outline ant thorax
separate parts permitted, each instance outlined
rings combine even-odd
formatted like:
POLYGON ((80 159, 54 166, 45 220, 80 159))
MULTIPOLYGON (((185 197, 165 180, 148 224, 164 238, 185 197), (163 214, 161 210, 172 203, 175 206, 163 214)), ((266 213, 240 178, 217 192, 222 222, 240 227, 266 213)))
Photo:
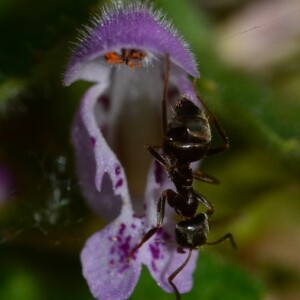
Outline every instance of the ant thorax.
POLYGON ((172 131, 176 131, 178 129, 178 133, 182 133, 182 136, 179 137, 183 139, 183 143, 203 143, 208 144, 211 140, 211 132, 209 123, 208 119, 203 110, 198 107, 192 102, 186 98, 182 98, 177 102, 174 113, 171 117, 168 126, 168 134, 172 135, 172 131), (184 127, 187 130, 183 130, 184 127))

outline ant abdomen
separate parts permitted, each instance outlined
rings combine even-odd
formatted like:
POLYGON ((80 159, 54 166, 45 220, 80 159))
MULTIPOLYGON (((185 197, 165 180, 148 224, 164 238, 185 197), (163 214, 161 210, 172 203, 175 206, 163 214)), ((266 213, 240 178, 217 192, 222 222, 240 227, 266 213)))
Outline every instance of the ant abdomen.
POLYGON ((208 236, 209 231, 208 216, 204 213, 200 213, 193 218, 181 221, 176 224, 175 231, 175 236, 177 244, 182 248, 195 249, 201 246, 206 244, 207 234, 208 236))
POLYGON ((171 139, 167 139, 167 140, 164 144, 163 151, 170 156, 174 155, 174 157, 184 163, 189 163, 193 162, 198 161, 203 158, 208 151, 209 147, 209 144, 202 145, 204 144, 202 143, 182 143, 182 141, 178 141, 171 139))
POLYGON ((203 111, 199 109, 196 105, 186 98, 181 98, 176 105, 175 111, 167 125, 167 130, 163 146, 165 153, 171 156, 175 156, 179 160, 183 162, 191 162, 200 160, 207 152, 209 148, 211 140, 211 132, 209 122, 203 111))

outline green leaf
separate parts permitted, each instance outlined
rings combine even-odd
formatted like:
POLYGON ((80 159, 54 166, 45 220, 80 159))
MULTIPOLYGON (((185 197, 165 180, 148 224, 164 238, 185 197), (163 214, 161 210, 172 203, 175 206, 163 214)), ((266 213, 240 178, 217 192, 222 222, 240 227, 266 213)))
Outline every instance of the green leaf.
POLYGON ((89 12, 89 4, 95 4, 95 0, 80 1, 64 0, 40 1, 30 0, 26 1, 16 0, 1 2, 0 9, 0 34, 1 38, 0 59, 1 72, 8 75, 16 74, 21 75, 27 74, 31 67, 43 60, 44 53, 53 47, 55 44, 65 42, 70 39, 70 34, 74 33, 81 23, 87 20, 89 12))
POLYGON ((15 79, 11 78, 13 79, 8 79, 3 82, 0 83, 0 114, 5 113, 5 112, 9 107, 9 101, 13 100, 25 90, 26 84, 24 80, 19 79, 15 79))
MULTIPOLYGON (((238 266, 222 260, 221 259, 206 253, 201 253, 199 258, 197 271, 195 276, 196 296, 197 297, 192 299, 226 299, 237 300, 241 299, 245 300, 249 299, 250 300, 261 299, 264 293, 264 289, 260 281, 243 270, 238 266)), ((191 300, 192 298, 186 298, 191 300)))

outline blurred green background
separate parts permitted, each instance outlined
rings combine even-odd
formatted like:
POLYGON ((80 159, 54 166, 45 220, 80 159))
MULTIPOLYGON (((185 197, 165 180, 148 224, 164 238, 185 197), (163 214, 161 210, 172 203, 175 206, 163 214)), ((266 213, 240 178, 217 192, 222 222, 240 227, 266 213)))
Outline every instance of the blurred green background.
MULTIPOLYGON (((300 299, 300 165, 299 125, 300 109, 300 3, 296 0, 281 1, 159 0, 155 4, 164 10, 195 52, 202 78, 198 81, 199 88, 207 103, 218 117, 230 139, 231 149, 225 153, 203 161, 203 169, 221 180, 221 186, 197 185, 198 189, 214 203, 216 210, 211 226, 210 240, 213 240, 228 231, 233 232, 239 248, 236 252, 226 244, 201 249, 193 290, 181 298, 186 299, 300 299)), ((92 299, 81 273, 79 254, 88 236, 103 225, 87 208, 78 188, 74 171, 73 151, 70 141, 70 129, 73 116, 81 96, 87 85, 81 82, 69 88, 62 88, 61 78, 72 44, 76 40, 77 30, 105 1, 83 0, 72 1, 0 0, 0 267, 0 299, 5 300, 72 299, 92 299)), ((132 299, 174 299, 174 295, 169 295, 158 288, 145 269, 132 299)))

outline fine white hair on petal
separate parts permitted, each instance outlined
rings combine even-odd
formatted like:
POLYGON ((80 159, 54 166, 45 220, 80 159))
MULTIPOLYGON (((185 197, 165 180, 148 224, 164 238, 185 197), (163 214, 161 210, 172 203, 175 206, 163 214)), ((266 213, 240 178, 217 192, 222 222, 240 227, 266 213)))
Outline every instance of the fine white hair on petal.
MULTIPOLYGON (((153 17, 156 22, 162 26, 182 43, 183 47, 187 50, 192 57, 197 69, 197 64, 196 59, 193 53, 190 49, 190 46, 185 40, 175 27, 173 23, 167 17, 166 13, 159 9, 154 7, 153 3, 147 0, 143 1, 137 0, 132 0, 130 1, 114 1, 113 0, 111 4, 107 4, 104 8, 100 9, 100 14, 95 15, 91 18, 90 22, 92 27, 96 27, 101 23, 105 21, 110 19, 114 15, 121 11, 127 10, 128 12, 133 11, 141 11, 148 12, 153 17)), ((87 35, 93 30, 90 26, 86 26, 87 31, 87 35)))
POLYGON ((170 60, 181 68, 186 72, 194 77, 198 77, 199 75, 194 55, 190 50, 189 46, 175 28, 171 22, 167 20, 166 15, 160 10, 155 8, 150 2, 130 1, 125 3, 117 2, 113 2, 102 9, 100 13, 91 17, 88 25, 83 26, 79 33, 74 49, 71 52, 71 57, 66 69, 64 81, 65 85, 69 85, 75 78, 85 79, 73 74, 79 73, 86 62, 92 61, 117 48, 122 49, 143 49, 146 51, 159 54, 163 56, 167 53, 170 55, 170 60))

